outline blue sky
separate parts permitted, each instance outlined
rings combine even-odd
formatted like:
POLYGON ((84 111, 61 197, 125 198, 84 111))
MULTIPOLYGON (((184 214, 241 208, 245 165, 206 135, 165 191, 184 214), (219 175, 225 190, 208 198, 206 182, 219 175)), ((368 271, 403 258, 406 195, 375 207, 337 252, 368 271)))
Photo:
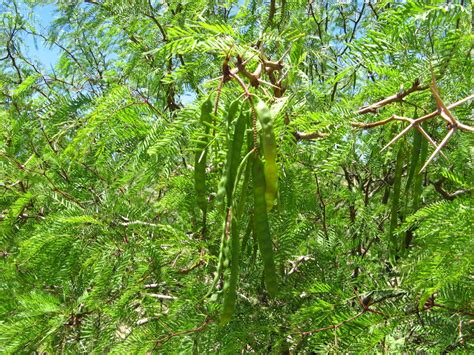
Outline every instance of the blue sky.
MULTIPOLYGON (((58 59, 60 54, 59 49, 54 47, 50 48, 41 37, 37 37, 34 39, 32 35, 25 35, 25 44, 27 47, 27 53, 30 58, 37 59, 41 64, 47 68, 54 66, 58 59)), ((46 34, 46 30, 51 24, 54 19, 55 5, 51 4, 46 5, 35 5, 33 13, 37 30, 37 31, 46 34)))

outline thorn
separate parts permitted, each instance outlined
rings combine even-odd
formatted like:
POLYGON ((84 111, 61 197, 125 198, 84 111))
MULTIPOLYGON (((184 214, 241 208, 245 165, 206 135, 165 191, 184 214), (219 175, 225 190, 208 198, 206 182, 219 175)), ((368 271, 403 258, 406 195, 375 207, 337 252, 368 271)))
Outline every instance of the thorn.
MULTIPOLYGON (((433 140, 423 128, 423 127, 416 124, 415 126, 429 142, 429 143, 433 145, 436 150, 438 147, 437 143, 433 140)), ((440 153, 446 160, 448 159, 445 154, 441 151, 440 153)))
POLYGON ((420 171, 420 173, 424 171, 424 170, 428 165, 434 158, 441 149, 445 146, 447 142, 451 137, 454 133, 456 129, 453 127, 448 133, 437 148, 435 150, 427 161, 424 165, 420 171))
POLYGON ((273 85, 273 84, 261 79, 258 79, 258 80, 260 83, 268 85, 276 89, 280 89, 281 88, 275 85, 273 85))
POLYGON ((441 109, 440 114, 441 117, 445 120, 446 120, 449 125, 453 126, 457 125, 457 120, 453 118, 450 112, 445 110, 446 109, 441 109))
POLYGON ((455 125, 456 121, 457 121, 445 105, 441 98, 437 87, 436 84, 434 76, 433 76, 432 80, 431 89, 433 95, 435 99, 440 112, 441 117, 443 118, 453 125, 455 125))
POLYGON ((280 58, 278 62, 281 63, 283 62, 283 60, 288 53, 289 53, 291 49, 291 45, 283 54, 281 58, 280 58))
POLYGON ((391 145, 400 139, 405 133, 409 131, 409 129, 414 125, 412 124, 411 124, 404 129, 396 136, 386 145, 381 149, 381 153, 382 152, 386 149, 391 145))

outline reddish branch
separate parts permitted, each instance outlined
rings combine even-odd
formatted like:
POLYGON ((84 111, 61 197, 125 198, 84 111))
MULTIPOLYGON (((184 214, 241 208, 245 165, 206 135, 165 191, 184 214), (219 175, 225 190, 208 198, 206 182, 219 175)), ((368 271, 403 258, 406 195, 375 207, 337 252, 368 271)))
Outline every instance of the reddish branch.
POLYGON ((237 56, 237 64, 238 72, 244 75, 250 81, 250 85, 254 87, 258 87, 259 83, 260 73, 256 73, 258 74, 256 75, 247 71, 241 56, 237 56))
POLYGON ((201 325, 195 328, 182 331, 179 331, 174 333, 170 333, 162 337, 156 341, 156 347, 162 346, 164 343, 168 341, 174 337, 180 336, 193 333, 197 333, 202 331, 206 329, 209 324, 213 322, 213 320, 209 318, 207 318, 201 325))
MULTIPOLYGON (((223 84, 234 79, 243 90, 245 96, 249 101, 251 107, 253 118, 254 144, 254 149, 258 151, 258 146, 256 120, 256 114, 252 99, 252 94, 250 93, 249 86, 258 88, 260 84, 265 84, 271 86, 273 89, 275 97, 281 97, 285 90, 282 82, 283 77, 282 73, 283 65, 283 59, 289 51, 285 52, 280 60, 276 62, 269 61, 262 57, 260 57, 260 61, 253 72, 249 72, 246 67, 247 62, 251 59, 244 60, 239 54, 236 59, 236 68, 231 69, 229 65, 230 59, 230 54, 227 54, 222 65, 222 76, 219 77, 220 81, 218 89, 218 97, 223 84), (270 83, 262 79, 262 74, 267 74, 270 80, 270 83), (273 73, 277 70, 280 74, 277 81, 277 79, 273 73), (246 79, 250 82, 248 87, 244 81, 246 79), (242 78, 238 75, 240 74, 244 77, 242 78)), ((297 132, 294 134, 297 139, 301 134, 297 132)), ((216 100, 215 111, 217 110, 218 100, 216 100)))

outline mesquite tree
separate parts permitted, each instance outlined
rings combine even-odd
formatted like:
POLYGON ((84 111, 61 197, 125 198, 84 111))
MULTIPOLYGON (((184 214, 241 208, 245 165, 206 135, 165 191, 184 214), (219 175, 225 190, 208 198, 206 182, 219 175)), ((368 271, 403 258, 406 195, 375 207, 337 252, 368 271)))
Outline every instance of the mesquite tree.
POLYGON ((0 2, 0 352, 92 353, 234 353, 359 352, 472 351, 473 317, 472 256, 473 195, 472 48, 472 5, 464 1, 257 1, 154 1, 150 0, 22 1, 0 2), (30 47, 33 41, 59 55, 51 67, 39 61, 30 47), (56 15, 44 29, 33 15, 47 5, 56 15))

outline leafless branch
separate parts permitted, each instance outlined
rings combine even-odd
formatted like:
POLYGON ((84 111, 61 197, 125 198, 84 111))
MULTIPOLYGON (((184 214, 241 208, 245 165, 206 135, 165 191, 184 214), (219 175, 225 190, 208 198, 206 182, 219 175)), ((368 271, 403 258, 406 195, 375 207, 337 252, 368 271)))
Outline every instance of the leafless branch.
POLYGON ((368 113, 377 113, 378 109, 389 104, 402 101, 405 97, 416 91, 424 91, 430 87, 425 85, 423 87, 420 83, 419 80, 415 80, 412 86, 408 89, 397 93, 397 94, 390 96, 368 106, 363 107, 356 111, 355 114, 360 115, 368 113))

